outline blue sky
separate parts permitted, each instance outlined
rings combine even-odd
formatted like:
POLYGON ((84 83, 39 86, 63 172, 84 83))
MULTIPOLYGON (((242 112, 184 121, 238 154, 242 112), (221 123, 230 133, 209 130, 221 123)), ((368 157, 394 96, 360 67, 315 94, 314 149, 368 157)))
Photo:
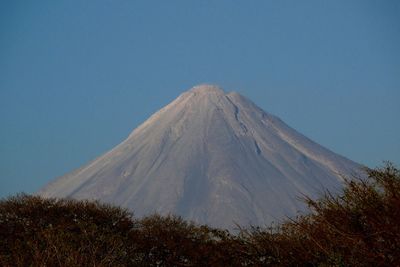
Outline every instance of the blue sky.
POLYGON ((11 1, 0 1, 0 197, 23 191, 30 193, 37 190, 50 180, 74 169, 105 152, 123 140, 130 132, 150 115, 174 99, 182 92, 199 83, 211 83, 219 85, 228 91, 237 91, 251 99, 266 111, 278 116, 291 126, 320 144, 355 161, 374 167, 387 160, 400 164, 400 1, 319 1, 215 1, 211 0, 153 1, 76 1, 11 1))

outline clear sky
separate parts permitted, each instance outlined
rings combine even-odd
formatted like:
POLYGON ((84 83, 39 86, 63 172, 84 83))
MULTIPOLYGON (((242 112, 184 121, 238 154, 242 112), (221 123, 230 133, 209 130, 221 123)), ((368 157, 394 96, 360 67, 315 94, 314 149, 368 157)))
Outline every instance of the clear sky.
POLYGON ((355 161, 374 167, 387 160, 400 164, 400 1, 337 0, 333 1, 284 1, 195 0, 141 1, 107 0, 23 1, 3 0, 0 6, 0 197, 20 192, 34 192, 50 180, 74 169, 105 152, 123 140, 130 132, 150 115, 171 101, 184 91, 199 83, 210 83, 219 85, 227 91, 237 91, 249 98, 266 111, 278 116, 291 126, 320 144, 355 161))

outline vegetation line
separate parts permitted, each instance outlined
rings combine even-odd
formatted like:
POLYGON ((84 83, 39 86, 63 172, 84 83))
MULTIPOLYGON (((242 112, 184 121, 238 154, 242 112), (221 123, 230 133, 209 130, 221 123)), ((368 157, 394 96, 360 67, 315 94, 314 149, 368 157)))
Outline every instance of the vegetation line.
POLYGON ((22 194, 0 200, 0 266, 7 266, 400 266, 400 171, 389 162, 383 168, 367 169, 368 179, 356 179, 348 180, 342 194, 335 196, 328 192, 318 200, 304 198, 311 210, 309 214, 290 219, 279 226, 240 228, 238 234, 233 234, 226 230, 212 228, 205 225, 197 225, 175 216, 164 217, 157 215, 137 219, 127 210, 95 202, 60 199, 48 199, 22 194))

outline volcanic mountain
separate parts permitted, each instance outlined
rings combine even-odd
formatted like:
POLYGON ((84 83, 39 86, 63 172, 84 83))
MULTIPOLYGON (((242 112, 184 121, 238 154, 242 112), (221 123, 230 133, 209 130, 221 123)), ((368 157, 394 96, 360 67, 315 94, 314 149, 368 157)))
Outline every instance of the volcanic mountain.
POLYGON ((233 228, 235 224, 244 225, 264 225, 295 214, 304 208, 304 204, 297 198, 303 194, 314 197, 324 189, 336 190, 341 187, 343 180, 342 175, 346 176, 360 169, 360 165, 330 151, 307 138, 288 126, 276 116, 266 113, 249 100, 235 92, 227 93, 213 85, 199 85, 182 94, 174 101, 157 112, 130 134, 127 139, 108 152, 84 166, 66 175, 56 179, 41 190, 39 194, 45 197, 68 197, 78 199, 94 199, 128 208, 137 216, 149 215, 153 213, 179 215, 186 219, 218 227, 233 228))

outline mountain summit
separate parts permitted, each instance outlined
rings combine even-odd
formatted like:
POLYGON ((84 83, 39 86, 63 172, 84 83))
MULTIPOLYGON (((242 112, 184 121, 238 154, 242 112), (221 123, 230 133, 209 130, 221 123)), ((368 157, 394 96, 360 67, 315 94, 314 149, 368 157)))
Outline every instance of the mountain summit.
POLYGON ((305 207, 297 197, 304 194, 314 197, 324 189, 334 190, 342 186, 342 175, 348 175, 359 169, 360 165, 334 153, 307 138, 288 126, 276 116, 266 113, 249 100, 237 93, 226 93, 215 85, 199 85, 182 94, 174 101, 157 112, 130 134, 127 139, 108 152, 86 165, 70 173, 55 180, 42 189, 39 194, 46 197, 69 197, 79 199, 94 199, 128 208, 137 216, 149 215, 155 212, 162 214, 172 213, 197 222, 232 229, 236 223, 242 225, 264 225, 294 214, 305 207))

